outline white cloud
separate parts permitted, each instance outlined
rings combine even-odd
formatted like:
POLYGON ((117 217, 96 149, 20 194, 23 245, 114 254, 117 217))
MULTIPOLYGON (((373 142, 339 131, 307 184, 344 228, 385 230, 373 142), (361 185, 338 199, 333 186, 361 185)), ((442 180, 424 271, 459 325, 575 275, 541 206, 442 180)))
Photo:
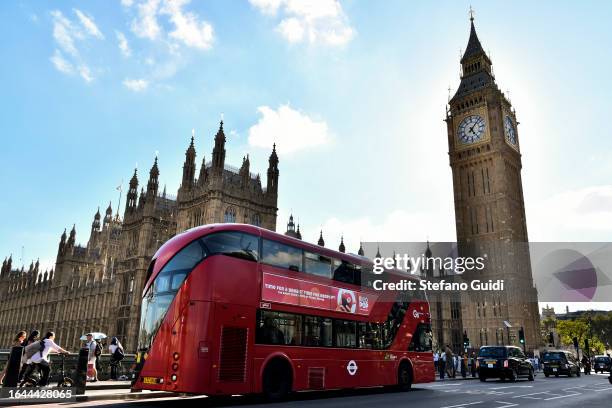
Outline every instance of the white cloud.
POLYGON ((354 37, 355 33, 348 20, 338 0, 249 0, 252 5, 264 15, 274 16, 280 13, 281 19, 276 29, 290 43, 305 42, 312 44, 320 43, 333 46, 340 46, 346 44, 354 37))
POLYGON ((51 11, 53 23, 53 37, 60 50, 56 49, 53 55, 50 59, 56 69, 63 73, 70 74, 77 72, 82 79, 89 83, 94 80, 89 67, 84 61, 76 45, 78 41, 84 41, 89 37, 93 37, 99 39, 104 39, 104 36, 94 22, 93 17, 87 15, 77 9, 73 9, 79 21, 79 24, 75 24, 60 11, 56 10, 51 11), (66 57, 61 51, 65 52, 66 57))
POLYGON ((127 7, 131 7, 133 5, 134 1, 132 0, 121 0, 121 2, 122 6, 127 7))
POLYGON ((122 54, 126 57, 130 57, 131 55, 131 50, 128 43, 127 39, 123 33, 119 31, 115 31, 118 43, 118 46, 121 51, 122 54))
POLYGON ((139 37, 154 40, 162 38, 163 31, 159 21, 159 16, 167 16, 168 22, 175 28, 167 34, 169 39, 175 40, 188 47, 192 47, 202 49, 207 49, 211 48, 214 37, 214 31, 212 26, 209 22, 202 20, 198 14, 184 10, 185 6, 189 4, 190 0, 146 0, 137 4, 137 16, 133 19, 131 29, 139 37))
POLYGON ((138 16, 132 20, 131 30, 138 36, 142 38, 147 38, 151 40, 157 39, 161 32, 161 28, 157 20, 157 13, 158 15, 160 0, 147 0, 137 5, 138 12, 138 16))
POLYGON ((72 64, 65 59, 60 51, 56 49, 53 56, 50 59, 50 60, 58 71, 67 74, 74 74, 74 69, 72 64))
POLYGON ((55 10, 51 12, 53 19, 53 36, 58 45, 67 53, 77 57, 78 53, 74 43, 74 37, 79 37, 81 34, 63 14, 59 10, 55 10))
POLYGON ((92 16, 87 15, 78 9, 73 9, 78 18, 81 24, 88 34, 99 39, 104 39, 104 36, 96 25, 92 16))
POLYGON ((126 79, 123 81, 123 85, 127 88, 135 92, 138 92, 143 91, 148 88, 149 83, 147 80, 143 79, 126 79))
POLYGON ((326 121, 315 121, 308 116, 298 111, 293 109, 288 105, 282 105, 276 110, 266 106, 262 106, 258 107, 258 111, 261 115, 259 121, 249 129, 248 143, 252 146, 268 148, 274 143, 276 143, 279 154, 290 153, 307 148, 323 145, 330 141, 330 133, 326 121))
POLYGON ((184 12, 182 8, 191 1, 189 0, 175 0, 173 1, 166 1, 161 11, 162 14, 167 14, 171 23, 175 26, 175 30, 169 33, 170 37, 183 42, 186 46, 204 49, 208 49, 212 46, 213 38, 213 29, 211 24, 206 21, 200 21, 198 16, 194 13, 190 12, 184 12))

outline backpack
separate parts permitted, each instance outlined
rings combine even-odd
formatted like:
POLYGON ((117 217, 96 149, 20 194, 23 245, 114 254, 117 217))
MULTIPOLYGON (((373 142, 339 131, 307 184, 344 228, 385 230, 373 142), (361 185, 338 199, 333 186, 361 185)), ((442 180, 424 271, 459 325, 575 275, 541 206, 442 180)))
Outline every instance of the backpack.
POLYGON ((38 342, 34 342, 29 345, 25 347, 25 353, 26 359, 30 359, 38 352, 42 352, 44 349, 44 342, 40 341, 41 342, 36 341, 38 342))
POLYGON ((113 355, 113 359, 116 361, 119 361, 123 360, 124 356, 124 351, 119 347, 118 346, 113 355))
POLYGON ((95 349, 94 354, 97 358, 98 357, 102 354, 102 347, 100 343, 99 342, 95 342, 95 349))

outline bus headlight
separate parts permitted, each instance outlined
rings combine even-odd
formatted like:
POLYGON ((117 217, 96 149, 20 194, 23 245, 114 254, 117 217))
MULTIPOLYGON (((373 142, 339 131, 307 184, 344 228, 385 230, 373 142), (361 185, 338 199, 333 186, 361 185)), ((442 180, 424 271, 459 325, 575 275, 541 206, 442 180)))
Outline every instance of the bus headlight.
POLYGON ((174 360, 177 361, 178 361, 179 357, 179 353, 178 352, 174 352, 173 357, 174 360))
POLYGON ((171 380, 174 382, 178 381, 177 380, 177 376, 176 374, 172 374, 171 376, 171 380))

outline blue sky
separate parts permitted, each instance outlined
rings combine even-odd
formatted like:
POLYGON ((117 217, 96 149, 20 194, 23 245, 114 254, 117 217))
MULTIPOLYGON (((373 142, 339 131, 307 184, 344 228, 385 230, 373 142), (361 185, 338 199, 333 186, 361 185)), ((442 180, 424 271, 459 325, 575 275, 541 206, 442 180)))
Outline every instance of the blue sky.
MULTIPOLYGON (((227 135, 227 161, 238 166, 243 155, 250 153, 252 169, 264 177, 271 145, 276 141, 280 156, 279 231, 291 211, 299 218, 306 240, 315 241, 322 226, 327 242, 336 247, 343 233, 349 250, 356 251, 359 241, 426 240, 451 241, 455 239, 451 177, 447 154, 446 127, 443 120, 449 85, 454 90, 459 82, 459 52, 468 43, 468 2, 342 1, 297 2, 290 0, 216 1, 111 1, 30 1, 0 2, 0 90, 0 144, 2 148, 0 180, 5 196, 0 202, 0 255, 20 260, 23 246, 24 264, 39 257, 45 267, 53 264, 60 233, 76 223, 78 240, 85 245, 95 209, 118 201, 117 185, 123 180, 124 187, 137 164, 142 184, 158 151, 162 182, 172 194, 178 188, 185 151, 194 128, 198 160, 210 155, 219 119, 223 113, 227 135)), ((606 2, 473 2, 477 32, 485 49, 490 51, 498 85, 509 94, 518 115, 529 236, 532 241, 610 241, 612 228, 612 141, 609 130, 612 59, 611 5, 606 2)))

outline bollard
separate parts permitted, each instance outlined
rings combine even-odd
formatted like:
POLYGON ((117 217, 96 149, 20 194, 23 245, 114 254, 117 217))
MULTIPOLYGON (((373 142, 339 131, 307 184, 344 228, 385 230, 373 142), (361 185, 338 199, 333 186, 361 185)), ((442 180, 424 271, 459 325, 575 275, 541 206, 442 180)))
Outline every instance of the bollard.
POLYGON ((87 370, 89 351, 88 347, 80 348, 77 362, 77 366, 74 385, 76 388, 76 395, 83 395, 85 392, 87 376, 87 370))
POLYGON ((19 375, 21 367, 21 363, 24 347, 20 346, 14 346, 11 350, 7 364, 7 369, 4 384, 5 387, 17 387, 19 379, 19 375))

